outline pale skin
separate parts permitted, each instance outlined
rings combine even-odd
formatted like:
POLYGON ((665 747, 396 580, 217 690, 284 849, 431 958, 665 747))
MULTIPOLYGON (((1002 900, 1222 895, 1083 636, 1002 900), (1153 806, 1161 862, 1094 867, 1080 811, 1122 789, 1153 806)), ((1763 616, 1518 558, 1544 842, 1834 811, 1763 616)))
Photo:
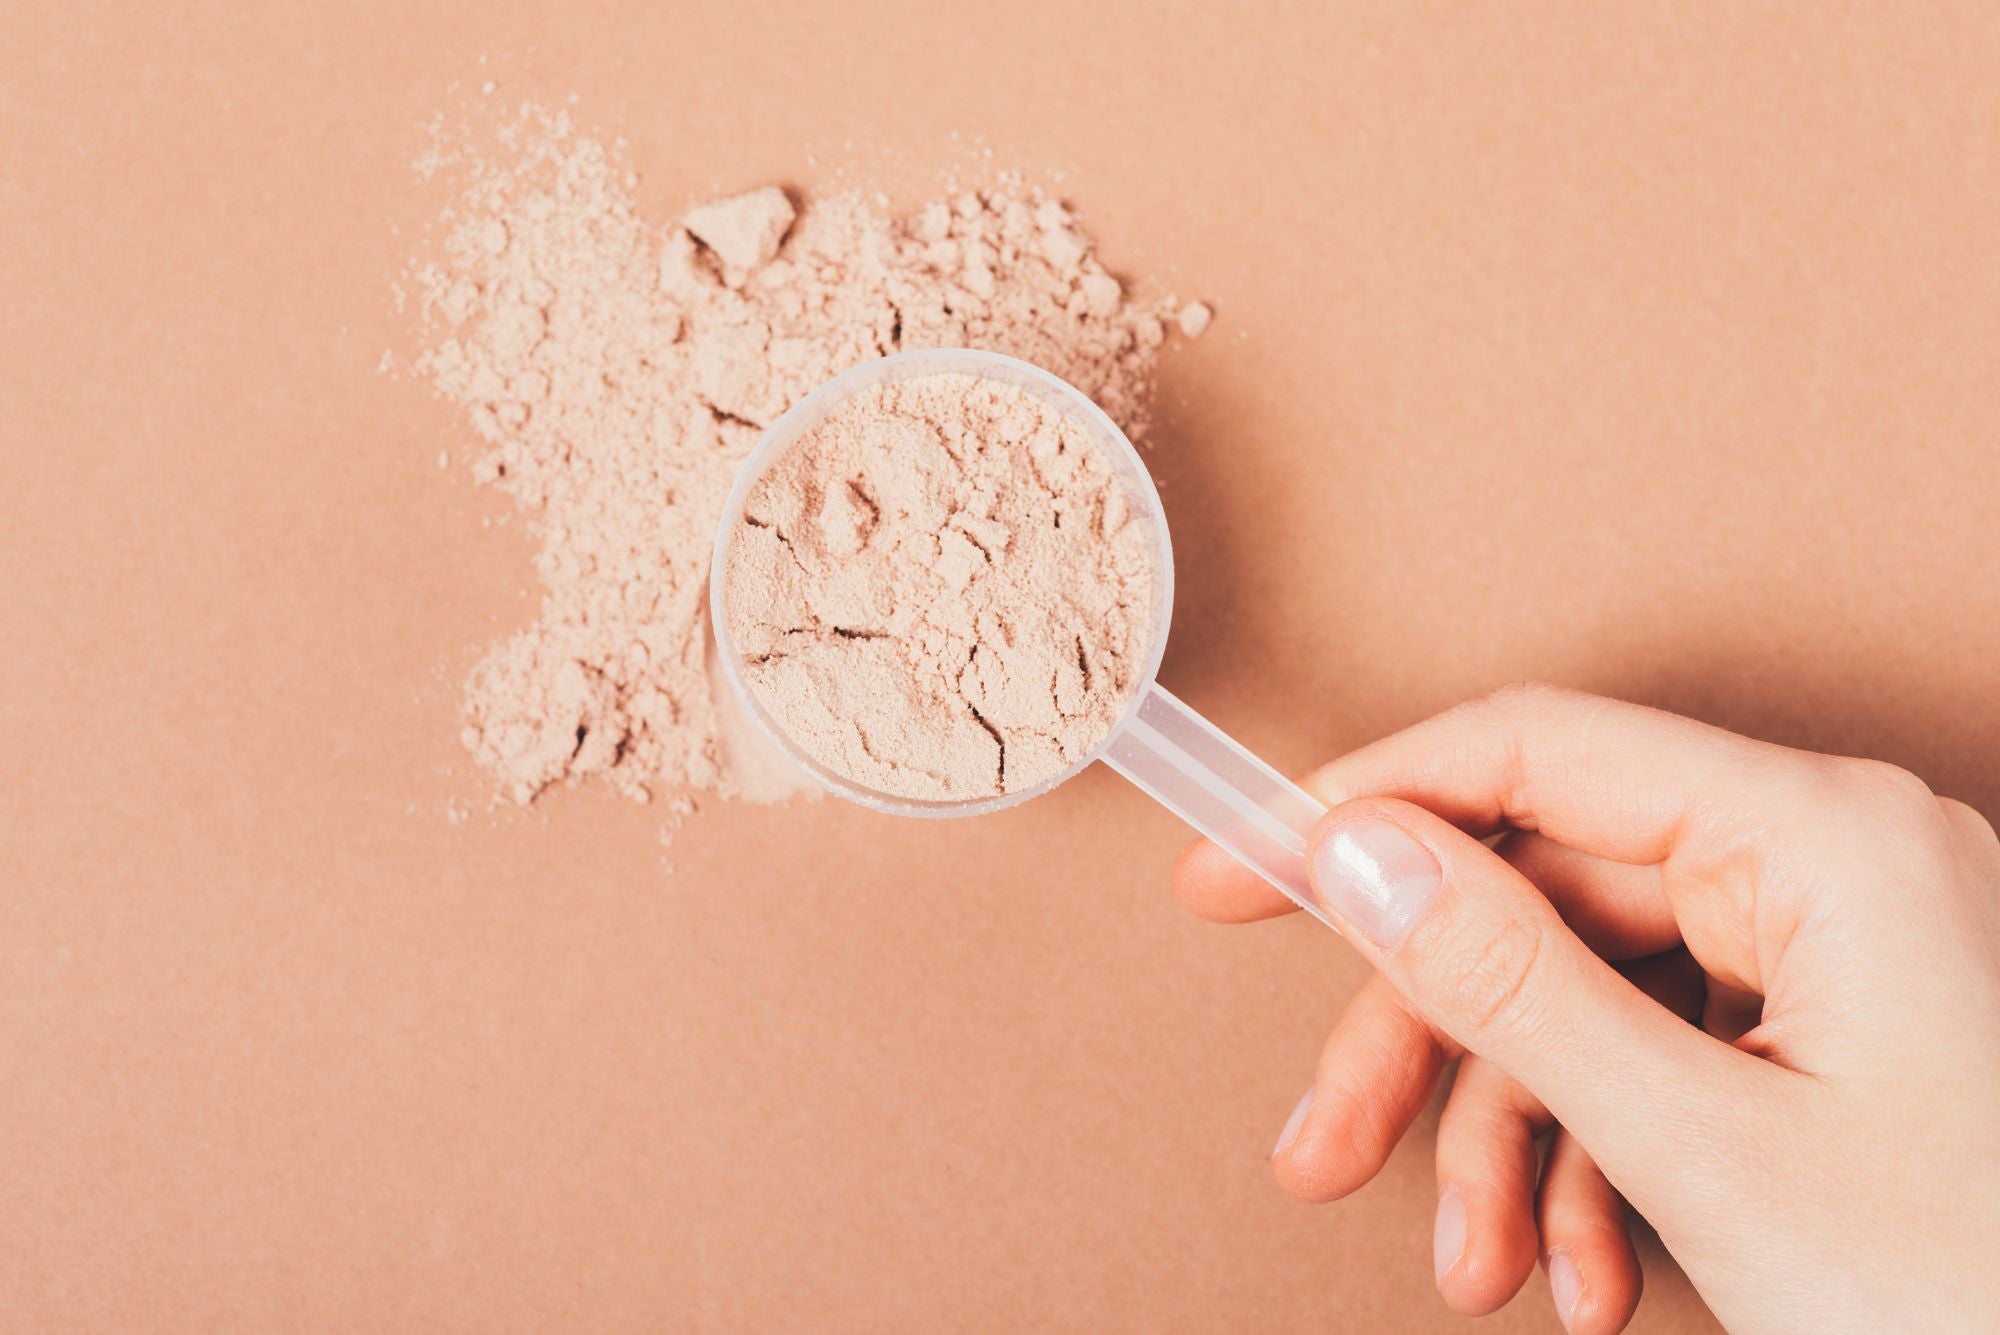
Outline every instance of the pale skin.
MULTIPOLYGON (((1449 1062, 1460 1065, 1437 1131, 1436 1280, 1445 1303, 1467 1316, 1499 1309, 1541 1264, 1569 1335, 1610 1335, 1631 1320, 1642 1286, 1625 1202, 1639 1211, 1730 1331, 2000 1331, 2000 840, 1983 816, 1892 765, 1791 750, 1637 706, 1529 685, 1460 707, 1333 762, 1304 782, 1331 807, 1307 851, 1316 895, 1377 973, 1349 1002, 1271 1159, 1280 1187, 1304 1201, 1334 1201, 1370 1181, 1423 1108, 1449 1062)), ((1295 907, 1213 845, 1199 842, 1176 863, 1176 892, 1199 915, 1231 923, 1273 917, 1295 907)))

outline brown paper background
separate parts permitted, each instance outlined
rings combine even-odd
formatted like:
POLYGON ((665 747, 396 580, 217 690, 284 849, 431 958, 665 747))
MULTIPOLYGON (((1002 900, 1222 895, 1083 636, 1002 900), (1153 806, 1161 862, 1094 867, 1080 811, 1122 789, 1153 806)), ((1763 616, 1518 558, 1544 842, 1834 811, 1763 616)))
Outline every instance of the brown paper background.
MULTIPOLYGON (((970 823, 903 823, 839 805, 706 809, 663 851, 659 813, 588 791, 452 826, 446 803, 483 793, 455 741, 457 681, 482 644, 531 613, 524 535, 436 455, 467 440, 451 411, 373 368, 384 347, 411 347, 386 286, 440 200, 409 173, 426 117, 495 78, 504 97, 579 94, 583 122, 625 134, 655 217, 713 189, 847 179, 915 200, 981 136, 1002 164, 1061 177, 1119 270, 1213 297, 1215 330, 1164 360, 1157 465, 1180 553, 1181 594, 1164 681, 1281 766, 1298 768, 1512 678, 1533 675, 1660 704, 1768 738, 1895 759, 1990 813, 2000 810, 2000 12, 1987 5, 938 5, 425 5, 9 6, 0 19, 0 1325, 11 1330, 1421 1330, 1458 1328, 1431 1291, 1429 1116, 1373 1186, 1331 1208, 1288 1203, 1262 1161, 1360 967, 1314 925, 1203 926, 1167 894, 1176 822, 1105 773, 1026 808, 970 823)), ((1639 1330, 1708 1329, 1689 1285, 1651 1243, 1639 1330)), ((1541 1277, 1486 1330, 1554 1328, 1541 1277)))

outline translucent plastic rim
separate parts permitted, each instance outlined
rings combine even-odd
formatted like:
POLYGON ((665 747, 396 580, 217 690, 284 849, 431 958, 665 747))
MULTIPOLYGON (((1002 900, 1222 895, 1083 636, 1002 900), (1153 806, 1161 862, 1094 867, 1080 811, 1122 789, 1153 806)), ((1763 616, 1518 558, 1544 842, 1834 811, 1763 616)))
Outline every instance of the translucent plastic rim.
POLYGON ((1117 425, 1089 397, 1060 378, 1032 364, 1000 354, 970 349, 942 349, 905 352, 853 367, 807 395, 771 425, 739 469, 721 517, 712 554, 709 597, 711 626, 723 676, 736 700, 778 752, 822 788, 857 804, 892 814, 920 817, 959 817, 998 811, 1046 793, 1097 761, 1130 720, 1157 675, 1164 653, 1172 613, 1173 563, 1169 531, 1156 488, 1136 448, 1117 425), (963 800, 923 800, 881 793, 834 773, 798 748, 766 711, 739 671, 742 658, 730 635, 725 575, 729 543, 741 520, 750 489, 776 459, 851 397, 874 386, 938 374, 970 374, 1024 389, 1092 433, 1125 494, 1133 522, 1146 522, 1153 537, 1153 624, 1148 652, 1114 724, 1091 750, 1060 773, 1026 790, 963 800))

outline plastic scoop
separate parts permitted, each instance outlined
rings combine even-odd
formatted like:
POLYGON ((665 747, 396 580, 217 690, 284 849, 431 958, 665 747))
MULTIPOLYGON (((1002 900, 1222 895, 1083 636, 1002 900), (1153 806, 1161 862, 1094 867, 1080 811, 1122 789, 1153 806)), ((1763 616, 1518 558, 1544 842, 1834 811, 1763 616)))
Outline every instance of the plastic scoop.
POLYGON ((997 810, 1036 797, 1101 760, 1249 866, 1306 911, 1327 922, 1309 893, 1304 858, 1307 834, 1327 808, 1156 683, 1172 615, 1173 565, 1169 532, 1156 489, 1136 449, 1110 418, 1079 390, 1036 366, 1002 355, 963 348, 903 353, 856 367, 808 394, 772 425, 740 469, 724 510, 713 557, 710 590, 712 623, 724 676, 746 712, 786 758, 827 791, 880 811, 923 817, 969 816, 997 810), (883 383, 947 373, 995 380, 1028 392, 1088 432, 1124 493, 1129 513, 1152 534, 1154 626, 1143 670, 1115 725, 1098 745, 1062 772, 1031 788, 965 800, 927 801, 873 791, 817 762, 790 739, 742 678, 740 653, 731 641, 726 578, 728 548, 756 480, 799 439, 850 398, 883 383))

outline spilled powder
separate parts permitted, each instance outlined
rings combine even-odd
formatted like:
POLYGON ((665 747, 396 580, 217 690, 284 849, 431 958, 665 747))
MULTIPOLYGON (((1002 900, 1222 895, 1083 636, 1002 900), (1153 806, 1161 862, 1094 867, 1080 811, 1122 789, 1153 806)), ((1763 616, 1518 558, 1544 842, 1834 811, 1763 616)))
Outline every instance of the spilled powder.
MULTIPOLYGON (((705 600, 709 554, 734 469, 769 423, 817 384, 862 361, 913 348, 964 346, 1002 351, 1042 366, 1082 389, 1135 437, 1143 434, 1151 373, 1175 304, 1132 300, 1095 257, 1093 243, 1066 205, 1014 180, 936 200, 904 216, 885 213, 855 193, 803 200, 772 186, 703 206, 664 224, 639 214, 630 177, 603 142, 575 130, 568 114, 525 106, 491 146, 463 145, 427 154, 423 168, 463 174, 439 253, 410 274, 430 331, 417 370, 462 410, 479 443, 474 476, 504 492, 529 521, 542 597, 535 620, 491 646, 465 684, 463 741, 508 801, 526 802, 551 785, 597 778, 642 801, 657 789, 769 798, 790 792, 797 780, 732 713, 709 652, 705 600)), ((1009 746, 1009 767, 1027 775, 1037 742, 1009 746)))
POLYGON ((1024 790, 1054 778, 1104 739, 1136 684, 1152 633, 1153 540, 1087 429, 1021 388, 966 374, 940 373, 870 386, 799 438, 753 486, 728 548, 725 607, 745 682, 782 734, 824 767, 876 793, 925 800, 961 800, 1024 790))

